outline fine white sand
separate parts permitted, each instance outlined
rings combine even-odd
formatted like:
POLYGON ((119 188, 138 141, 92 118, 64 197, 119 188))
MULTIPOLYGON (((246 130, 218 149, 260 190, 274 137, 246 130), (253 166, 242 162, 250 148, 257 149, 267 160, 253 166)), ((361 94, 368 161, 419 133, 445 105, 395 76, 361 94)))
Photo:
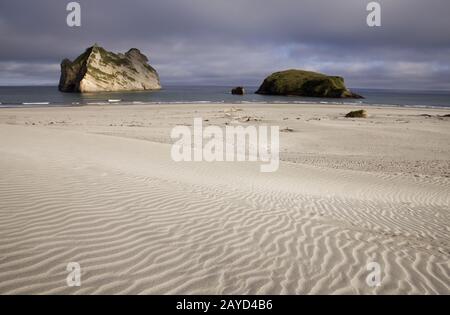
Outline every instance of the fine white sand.
POLYGON ((357 294, 450 294, 450 125, 449 110, 367 107, 369 119, 345 119, 345 113, 356 108, 349 106, 244 104, 202 105, 138 105, 0 109, 0 293, 7 294, 88 294, 92 293, 165 294, 357 294), (276 173, 260 173, 258 162, 173 162, 170 157, 170 130, 177 125, 192 125, 194 117, 202 117, 205 125, 248 124, 279 125, 281 129, 288 127, 294 131, 281 133, 281 165, 276 173), (77 261, 82 267, 81 287, 67 287, 66 264, 77 261), (368 262, 378 262, 381 267, 381 285, 371 288, 366 282, 368 262))

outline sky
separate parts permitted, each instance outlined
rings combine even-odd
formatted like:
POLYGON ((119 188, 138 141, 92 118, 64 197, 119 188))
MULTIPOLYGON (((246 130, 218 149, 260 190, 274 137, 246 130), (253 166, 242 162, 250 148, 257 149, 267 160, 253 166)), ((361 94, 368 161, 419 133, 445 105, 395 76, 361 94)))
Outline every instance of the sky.
POLYGON ((96 43, 110 51, 124 52, 133 47, 140 49, 149 59, 150 64, 156 68, 163 84, 202 85, 259 85, 266 76, 273 72, 292 68, 311 70, 344 77, 348 87, 359 88, 380 88, 450 90, 450 0, 379 0, 381 7, 381 27, 368 27, 366 6, 371 0, 122 0, 80 0, 81 10, 81 27, 70 27, 66 23, 68 0, 0 0, 0 85, 57 85, 60 74, 60 62, 65 58, 74 59, 88 47, 96 43))

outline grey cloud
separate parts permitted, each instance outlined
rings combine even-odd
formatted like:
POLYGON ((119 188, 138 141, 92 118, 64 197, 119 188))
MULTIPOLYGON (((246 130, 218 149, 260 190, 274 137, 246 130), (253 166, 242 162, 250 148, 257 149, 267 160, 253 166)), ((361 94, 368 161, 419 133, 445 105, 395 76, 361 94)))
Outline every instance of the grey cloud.
POLYGON ((0 64, 15 64, 15 70, 0 68, 0 84, 7 84, 12 76, 15 82, 57 82, 59 74, 58 64, 65 57, 74 58, 95 41, 113 51, 124 51, 132 47, 140 48, 158 70, 164 83, 201 84, 257 84, 270 72, 287 68, 303 68, 343 75, 351 87, 386 87, 450 89, 449 76, 450 53, 450 20, 447 15, 450 10, 450 3, 446 0, 380 0, 382 7, 382 28, 370 28, 365 24, 366 14, 365 7, 369 0, 242 0, 238 1, 216 0, 167 0, 155 1, 133 0, 126 1, 82 0, 82 27, 69 29, 65 23, 67 1, 53 0, 28 1, 20 0, 4 0, 0 5, 0 64))

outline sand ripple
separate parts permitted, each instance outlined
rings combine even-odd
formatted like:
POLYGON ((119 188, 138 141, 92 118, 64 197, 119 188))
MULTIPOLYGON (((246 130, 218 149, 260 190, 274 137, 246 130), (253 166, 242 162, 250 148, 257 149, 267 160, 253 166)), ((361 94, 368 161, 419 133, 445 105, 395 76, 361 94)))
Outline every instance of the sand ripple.
POLYGON ((96 294, 117 293, 150 294, 161 293, 200 294, 236 294, 393 293, 430 294, 450 292, 450 211, 450 182, 442 178, 418 178, 315 167, 298 164, 283 163, 279 172, 268 175, 259 173, 257 165, 196 163, 174 164, 167 157, 167 145, 107 136, 64 132, 56 134, 43 130, 21 130, 10 125, 11 133, 18 134, 13 141, 3 133, 0 140, 5 143, 0 154, 0 293, 16 294, 29 293, 96 294), (71 288, 66 285, 66 263, 76 260, 82 267, 82 287, 71 288), (368 261, 378 261, 382 267, 382 285, 372 289, 365 282, 368 261))

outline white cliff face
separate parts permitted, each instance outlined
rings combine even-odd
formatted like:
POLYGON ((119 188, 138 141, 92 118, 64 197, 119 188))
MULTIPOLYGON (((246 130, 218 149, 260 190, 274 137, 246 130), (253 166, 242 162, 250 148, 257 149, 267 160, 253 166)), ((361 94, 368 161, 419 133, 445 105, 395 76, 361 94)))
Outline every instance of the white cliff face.
POLYGON ((73 62, 66 59, 61 63, 61 75, 59 89, 65 92, 89 92, 112 91, 132 91, 161 89, 158 73, 148 64, 148 60, 146 56, 140 53, 138 49, 133 48, 124 54, 115 54, 107 51, 101 47, 95 45, 89 48, 73 62))

